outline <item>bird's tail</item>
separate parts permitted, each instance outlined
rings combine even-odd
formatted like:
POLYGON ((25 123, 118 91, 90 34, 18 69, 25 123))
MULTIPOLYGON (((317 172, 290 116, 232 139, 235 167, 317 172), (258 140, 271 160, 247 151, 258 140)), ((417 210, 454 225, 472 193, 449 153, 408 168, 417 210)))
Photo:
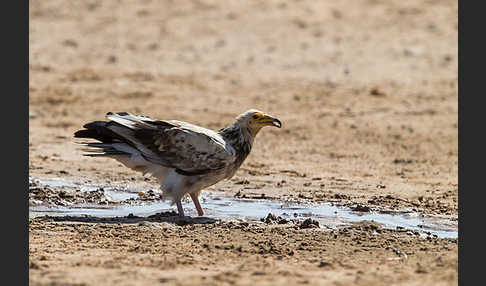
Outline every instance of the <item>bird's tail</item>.
POLYGON ((141 151, 136 147, 144 148, 143 145, 139 145, 134 138, 134 133, 140 128, 154 128, 154 126, 146 126, 150 120, 143 117, 137 117, 125 112, 119 113, 113 113, 109 112, 106 117, 112 121, 96 121, 88 123, 83 126, 85 128, 74 133, 75 138, 95 139, 100 142, 75 142, 88 148, 83 149, 85 156, 97 157, 100 156, 109 157, 115 159, 133 170, 142 172, 145 174, 149 173, 153 175, 161 181, 166 177, 170 169, 158 164, 154 164, 146 159, 141 151))
POLYGON ((107 127, 113 122, 96 121, 85 124, 83 127, 86 129, 79 130, 73 134, 75 138, 81 138, 94 139, 99 141, 102 143, 94 143, 76 142, 79 144, 90 147, 82 150, 88 153, 83 155, 90 156, 104 156, 127 155, 132 154, 128 152, 129 143, 126 139, 114 132, 107 127))
POLYGON ((73 134, 75 138, 88 138, 97 140, 104 143, 122 142, 125 141, 122 137, 108 128, 110 122, 102 121, 95 121, 85 124, 83 127, 86 129, 79 130, 73 134))
POLYGON ((117 150, 116 145, 123 144, 125 143, 110 143, 106 144, 102 143, 88 143, 80 142, 77 144, 79 144, 90 147, 91 148, 86 148, 81 150, 88 153, 82 154, 85 156, 89 156, 93 157, 100 156, 109 156, 126 155, 130 155, 132 154, 118 149, 117 150))

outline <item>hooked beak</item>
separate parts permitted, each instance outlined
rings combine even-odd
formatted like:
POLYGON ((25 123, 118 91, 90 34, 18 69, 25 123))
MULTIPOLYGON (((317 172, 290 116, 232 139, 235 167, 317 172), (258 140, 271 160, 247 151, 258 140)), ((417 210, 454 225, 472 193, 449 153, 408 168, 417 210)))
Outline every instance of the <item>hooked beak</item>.
POLYGON ((265 115, 265 120, 264 122, 269 125, 276 126, 274 127, 281 128, 282 126, 282 124, 280 120, 271 116, 267 115, 265 115))

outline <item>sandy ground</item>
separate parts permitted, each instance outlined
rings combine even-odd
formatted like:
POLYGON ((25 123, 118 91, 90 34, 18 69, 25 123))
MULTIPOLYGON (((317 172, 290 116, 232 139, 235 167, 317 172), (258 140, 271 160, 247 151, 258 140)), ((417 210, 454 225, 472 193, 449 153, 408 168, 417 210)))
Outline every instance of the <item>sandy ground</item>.
MULTIPOLYGON (((236 115, 250 108, 260 109, 281 118, 283 129, 265 128, 258 136, 252 152, 234 178, 211 187, 208 191, 229 195, 261 196, 290 200, 294 199, 378 208, 403 209, 458 218, 458 170, 457 1, 380 1, 210 1, 80 1, 30 0, 29 171, 31 176, 119 184, 138 182, 156 184, 110 159, 84 157, 71 136, 87 121, 102 120, 108 111, 126 111, 162 119, 179 119, 215 129, 231 123, 236 115)), ((312 284, 319 285, 457 285, 457 240, 423 238, 392 230, 375 231, 378 226, 366 222, 334 232, 257 223, 243 224, 223 220, 208 224, 194 222, 184 225, 163 221, 119 222, 82 222, 68 219, 30 218, 30 281, 32 285, 250 285, 312 284)))

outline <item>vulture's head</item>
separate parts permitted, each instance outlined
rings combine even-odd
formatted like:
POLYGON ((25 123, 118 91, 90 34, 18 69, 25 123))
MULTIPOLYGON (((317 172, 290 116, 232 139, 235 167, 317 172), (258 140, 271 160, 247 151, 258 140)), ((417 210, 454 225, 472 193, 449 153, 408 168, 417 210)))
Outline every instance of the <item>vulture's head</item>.
POLYGON ((278 128, 282 128, 282 124, 280 120, 261 111, 255 109, 251 109, 239 115, 236 119, 237 124, 250 130, 252 135, 255 136, 259 132, 262 127, 267 126, 273 126, 278 128))

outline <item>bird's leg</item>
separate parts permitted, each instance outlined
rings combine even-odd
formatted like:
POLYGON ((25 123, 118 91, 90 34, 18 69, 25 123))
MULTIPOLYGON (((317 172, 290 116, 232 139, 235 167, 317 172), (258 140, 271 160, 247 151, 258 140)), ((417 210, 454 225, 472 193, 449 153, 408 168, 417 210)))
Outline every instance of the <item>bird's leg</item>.
POLYGON ((176 201, 176 203, 178 211, 179 217, 184 217, 185 215, 184 216, 184 211, 182 207, 181 199, 180 199, 176 201))
POLYGON ((203 216, 204 214, 203 210, 199 202, 197 194, 195 194, 191 193, 190 195, 192 199, 197 210, 199 216, 203 216))

